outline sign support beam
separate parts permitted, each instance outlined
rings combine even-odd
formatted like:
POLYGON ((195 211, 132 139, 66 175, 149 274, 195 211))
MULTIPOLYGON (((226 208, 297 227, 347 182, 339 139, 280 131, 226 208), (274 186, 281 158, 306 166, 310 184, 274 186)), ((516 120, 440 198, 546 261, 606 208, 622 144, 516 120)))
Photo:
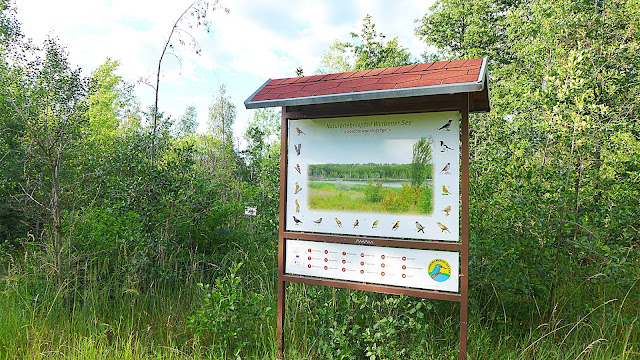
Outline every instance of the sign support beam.
POLYGON ((460 294, 461 298, 460 305, 460 341, 459 360, 467 360, 467 342, 468 302, 468 277, 469 273, 468 269, 469 255, 469 99, 470 95, 468 95, 463 102, 461 124, 461 201, 462 205, 461 218, 461 243, 462 243, 460 275, 460 294))

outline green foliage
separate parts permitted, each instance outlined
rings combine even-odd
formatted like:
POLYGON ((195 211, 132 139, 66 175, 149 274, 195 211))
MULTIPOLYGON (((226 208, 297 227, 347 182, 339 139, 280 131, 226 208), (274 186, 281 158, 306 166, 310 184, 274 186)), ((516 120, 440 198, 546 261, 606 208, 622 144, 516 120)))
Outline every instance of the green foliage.
POLYGON ((373 203, 381 202, 383 198, 383 188, 382 183, 378 182, 374 185, 372 180, 368 180, 368 185, 366 188, 364 192, 366 200, 370 202, 375 202, 373 203))
POLYGON ((182 138, 188 136, 192 136, 195 134, 198 127, 197 116, 197 112, 195 106, 191 105, 186 108, 184 113, 178 120, 174 125, 174 130, 176 138, 182 138))
POLYGON ((375 30, 375 24, 371 22, 371 17, 368 13, 363 20, 362 28, 360 33, 350 33, 352 41, 348 42, 335 41, 327 52, 325 52, 320 62, 320 66, 315 72, 319 74, 324 74, 334 72, 344 72, 407 65, 413 63, 411 56, 407 49, 400 45, 397 36, 389 41, 385 41, 385 36, 375 30))
POLYGON ((211 106, 209 107, 208 128, 209 132, 215 137, 221 140, 223 144, 228 147, 233 141, 233 123, 235 122, 236 114, 236 110, 227 93, 226 86, 222 83, 219 87, 217 96, 213 100, 211 106))
MULTIPOLYGON (((384 182, 405 180, 410 179, 413 169, 413 164, 379 164, 375 163, 359 164, 313 164, 309 165, 308 175, 310 180, 334 180, 339 178, 345 180, 358 180, 367 181, 371 179, 384 182)), ((425 179, 432 179, 432 174, 430 176, 431 164, 427 163, 424 166, 424 173, 425 179)))
MULTIPOLYGON (((0 359, 126 358, 274 358, 279 196, 279 112, 272 110, 257 111, 246 132, 246 150, 239 152, 228 130, 236 117, 223 90, 216 97, 211 112, 219 133, 193 134, 192 114, 177 123, 152 107, 147 116, 160 118, 157 132, 144 122, 129 86, 117 74, 118 62, 108 60, 93 73, 90 84, 69 64, 66 51, 51 38, 41 52, 22 42, 11 3, 0 0, 0 182, 0 343, 0 359), (257 217, 243 216, 243 206, 258 206, 257 217), (52 193, 55 175, 51 166, 59 166, 59 192, 52 193), (60 249, 52 251, 53 235, 59 235, 60 249), (51 214, 58 207, 59 222, 51 214)), ((426 43, 440 48, 433 58, 489 56, 492 112, 471 116, 471 232, 469 356, 478 359, 634 359, 639 357, 640 329, 638 206, 640 166, 639 46, 640 6, 637 1, 574 1, 442 0, 418 22, 417 32, 426 43)), ((291 359, 445 359, 457 357, 458 307, 451 303, 295 284, 287 285, 285 353, 291 359)), ((424 185, 433 168, 413 172, 414 185, 391 189, 373 180, 412 179, 411 167, 369 165, 311 169, 318 178, 371 180, 369 185, 309 183, 309 190, 321 192, 319 207, 431 213, 433 187, 424 185)), ((343 72, 361 66, 392 66, 407 53, 397 43, 385 41, 368 19, 350 44, 336 43, 328 65, 343 72)), ((426 162, 428 151, 418 151, 415 163, 426 162)))
POLYGON ((231 354, 235 357, 239 357, 246 346, 259 342, 264 321, 271 315, 271 307, 264 307, 264 296, 258 293, 245 291, 241 283, 242 279, 236 275, 243 263, 239 263, 229 268, 229 273, 221 278, 216 278, 214 286, 198 284, 203 294, 202 303, 193 316, 189 317, 188 323, 202 343, 209 344, 217 349, 222 348, 221 355, 231 354))
POLYGON ((361 292, 347 292, 343 290, 332 290, 333 294, 341 301, 323 301, 313 310, 312 321, 309 326, 316 334, 317 343, 315 351, 317 357, 325 359, 384 359, 413 358, 414 353, 411 345, 425 326, 426 315, 433 311, 433 306, 425 300, 365 293, 361 292))
POLYGON ((433 141, 431 138, 427 139, 423 136, 413 147, 413 151, 411 167, 411 175, 412 185, 418 187, 424 184, 427 179, 433 179, 433 167, 431 163, 433 159, 432 152, 432 147, 433 141))

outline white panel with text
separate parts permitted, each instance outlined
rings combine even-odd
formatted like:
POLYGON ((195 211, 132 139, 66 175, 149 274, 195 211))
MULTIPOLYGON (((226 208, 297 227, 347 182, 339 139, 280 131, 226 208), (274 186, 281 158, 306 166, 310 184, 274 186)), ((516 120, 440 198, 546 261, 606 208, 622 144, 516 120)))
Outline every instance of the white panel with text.
POLYGON ((287 239, 286 244, 286 256, 285 273, 290 274, 359 282, 453 292, 459 292, 459 252, 454 252, 412 249, 309 241, 287 239))

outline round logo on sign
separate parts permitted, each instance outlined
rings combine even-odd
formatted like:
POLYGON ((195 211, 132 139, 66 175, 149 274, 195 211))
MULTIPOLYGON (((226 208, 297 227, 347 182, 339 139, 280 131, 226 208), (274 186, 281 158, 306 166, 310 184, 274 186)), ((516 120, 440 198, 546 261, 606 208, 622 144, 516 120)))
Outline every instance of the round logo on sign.
POLYGON ((448 280, 451 275, 451 268, 449 264, 445 260, 441 259, 434 259, 429 263, 428 268, 428 274, 434 281, 441 282, 448 280))

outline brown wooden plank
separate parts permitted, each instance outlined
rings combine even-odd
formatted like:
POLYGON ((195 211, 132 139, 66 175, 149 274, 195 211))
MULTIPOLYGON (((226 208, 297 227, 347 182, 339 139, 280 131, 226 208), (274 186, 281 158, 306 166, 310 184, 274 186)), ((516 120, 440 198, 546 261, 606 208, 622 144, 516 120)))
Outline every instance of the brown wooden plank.
POLYGON ((288 118, 293 119, 315 118, 338 117, 408 113, 436 111, 441 111, 460 110, 461 104, 468 95, 464 93, 449 95, 440 95, 372 100, 343 103, 337 103, 293 106, 285 107, 286 109, 288 118))
POLYGON ((285 281, 302 283, 314 285, 327 286, 346 289, 368 291, 387 294, 402 295, 440 300, 444 300, 456 302, 460 301, 460 294, 436 291, 392 286, 344 281, 339 280, 325 279, 286 274, 284 277, 285 281))
POLYGON ((371 237, 365 237, 349 236, 325 234, 289 232, 284 231, 284 239, 293 239, 340 243, 362 245, 389 246, 394 247, 449 251, 462 251, 462 243, 457 242, 437 241, 410 240, 406 239, 377 238, 371 237))

